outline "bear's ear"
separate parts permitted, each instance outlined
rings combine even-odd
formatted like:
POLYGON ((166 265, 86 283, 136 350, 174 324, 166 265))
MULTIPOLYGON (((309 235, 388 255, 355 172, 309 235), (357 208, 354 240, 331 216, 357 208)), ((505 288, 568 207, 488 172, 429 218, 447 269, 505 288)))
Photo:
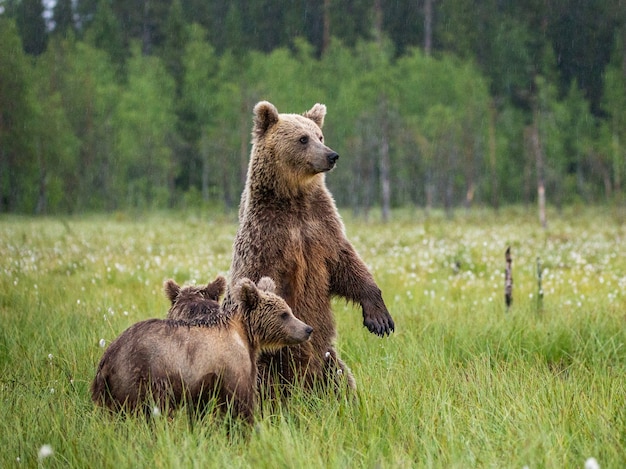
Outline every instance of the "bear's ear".
POLYGON ((217 301, 220 296, 224 294, 226 286, 226 279, 222 276, 217 276, 213 282, 208 283, 204 290, 206 294, 206 296, 217 301))
POLYGON ((310 110, 305 112, 303 116, 310 119, 316 123, 320 129, 323 127, 325 115, 326 115, 326 107, 324 104, 316 103, 310 110))
POLYGON ((262 137, 267 131, 271 127, 279 121, 279 113, 274 105, 266 101, 261 101, 254 106, 254 114, 253 135, 256 139, 262 137))
POLYGON ((244 311, 248 311, 254 309, 258 304, 260 298, 259 295, 259 291, 256 285, 249 278, 242 278, 236 283, 234 290, 234 295, 244 311))
POLYGON ((262 277, 257 283, 257 287, 261 290, 272 293, 275 293, 276 289, 276 286, 274 281, 269 277, 262 277))
POLYGON ((180 287, 174 280, 170 279, 164 283, 165 294, 173 305, 180 292, 180 287))

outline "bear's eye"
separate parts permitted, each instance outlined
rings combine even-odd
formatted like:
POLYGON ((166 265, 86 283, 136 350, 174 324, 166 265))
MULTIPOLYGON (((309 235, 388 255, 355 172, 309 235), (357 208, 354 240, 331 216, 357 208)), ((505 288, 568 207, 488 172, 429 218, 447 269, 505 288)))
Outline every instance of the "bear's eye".
POLYGON ((307 144, 309 140, 308 136, 302 136, 299 140, 299 142, 303 144, 307 144))
POLYGON ((281 314, 281 319, 283 320, 287 320, 289 318, 289 314, 286 312, 285 312, 281 314))

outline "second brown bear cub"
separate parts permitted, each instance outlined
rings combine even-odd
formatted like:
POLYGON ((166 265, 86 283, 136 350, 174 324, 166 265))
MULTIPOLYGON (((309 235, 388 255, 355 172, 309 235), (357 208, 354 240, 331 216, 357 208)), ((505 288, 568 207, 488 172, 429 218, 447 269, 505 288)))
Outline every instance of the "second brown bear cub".
POLYGON ((172 410, 185 401, 194 408, 201 409, 216 395, 219 407, 231 406, 232 414, 252 423, 256 398, 257 376, 257 356, 261 352, 308 341, 313 329, 295 317, 286 302, 275 294, 275 283, 265 276, 256 285, 247 278, 237 282, 232 290, 237 306, 227 314, 219 315, 220 321, 212 317, 205 321, 198 319, 192 321, 168 319, 153 319, 140 322, 127 329, 108 347, 101 360, 91 390, 93 401, 114 411, 121 410, 150 412, 151 399, 160 410, 172 410))
POLYGON ((220 320, 221 312, 219 300, 224 293, 226 288, 226 279, 222 276, 218 276, 215 280, 204 286, 200 286, 192 285, 181 287, 172 279, 167 280, 164 284, 165 294, 172 304, 167 315, 167 319, 176 319, 190 321, 201 319, 202 320, 209 320, 213 317, 216 321, 220 320))

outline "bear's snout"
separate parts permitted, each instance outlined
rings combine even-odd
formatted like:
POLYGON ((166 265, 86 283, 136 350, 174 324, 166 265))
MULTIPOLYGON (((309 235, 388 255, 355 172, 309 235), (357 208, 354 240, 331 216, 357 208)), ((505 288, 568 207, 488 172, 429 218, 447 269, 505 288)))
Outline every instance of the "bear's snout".
POLYGON ((330 167, 333 167, 338 159, 339 157, 338 153, 334 152, 331 152, 327 157, 328 163, 330 167))

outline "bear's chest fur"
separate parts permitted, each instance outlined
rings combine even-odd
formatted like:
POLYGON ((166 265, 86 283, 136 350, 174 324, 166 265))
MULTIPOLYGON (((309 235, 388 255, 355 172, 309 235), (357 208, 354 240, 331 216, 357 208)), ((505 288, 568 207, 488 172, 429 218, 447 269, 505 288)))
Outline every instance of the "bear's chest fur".
MULTIPOLYGON (((280 198, 273 194, 252 194, 248 207, 253 209, 245 213, 240 232, 242 245, 248 252, 235 256, 246 263, 242 275, 268 275, 276 281, 279 293, 293 309, 295 314, 306 322, 307 320, 332 323, 330 316, 330 267, 337 259, 339 254, 338 247, 343 234, 342 227, 332 200, 325 190, 303 193, 300 197, 280 198), (315 318, 309 318, 308 311, 315 311, 315 318), (259 244, 254 240, 265 240, 259 244)), ((235 248, 239 245, 236 241, 235 248)))

